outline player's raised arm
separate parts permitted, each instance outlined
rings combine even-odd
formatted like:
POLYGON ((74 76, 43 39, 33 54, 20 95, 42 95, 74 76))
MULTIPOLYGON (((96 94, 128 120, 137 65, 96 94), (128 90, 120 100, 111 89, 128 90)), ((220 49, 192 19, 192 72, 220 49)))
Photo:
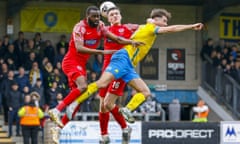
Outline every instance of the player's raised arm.
POLYGON ((196 23, 196 24, 180 25, 173 25, 164 27, 160 27, 157 32, 157 33, 161 34, 163 33, 167 33, 178 32, 186 30, 192 30, 190 29, 195 30, 201 30, 203 28, 203 24, 201 23, 196 23))
POLYGON ((117 36, 114 34, 108 31, 106 34, 107 37, 114 41, 115 41, 120 44, 131 44, 135 46, 144 45, 144 43, 136 41, 134 41, 130 39, 126 39, 122 37, 117 36))
POLYGON ((152 23, 158 26, 155 32, 155 33, 160 34, 167 33, 178 32, 186 30, 191 30, 189 29, 196 30, 201 30, 203 28, 203 24, 201 23, 190 24, 182 25, 172 25, 168 26, 168 21, 171 17, 171 13, 164 9, 153 9, 150 15, 150 17, 151 18, 147 19, 147 23, 152 23))

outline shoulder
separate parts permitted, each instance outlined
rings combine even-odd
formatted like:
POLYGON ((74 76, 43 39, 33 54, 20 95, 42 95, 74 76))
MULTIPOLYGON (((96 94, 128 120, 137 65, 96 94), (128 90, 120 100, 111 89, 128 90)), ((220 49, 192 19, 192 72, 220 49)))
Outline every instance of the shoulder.
POLYGON ((138 24, 126 23, 128 24, 123 24, 122 26, 127 28, 130 29, 136 29, 140 26, 138 24))
POLYGON ((86 30, 87 25, 85 24, 84 20, 82 20, 76 24, 75 25, 73 31, 75 32, 79 32, 84 33, 86 30))

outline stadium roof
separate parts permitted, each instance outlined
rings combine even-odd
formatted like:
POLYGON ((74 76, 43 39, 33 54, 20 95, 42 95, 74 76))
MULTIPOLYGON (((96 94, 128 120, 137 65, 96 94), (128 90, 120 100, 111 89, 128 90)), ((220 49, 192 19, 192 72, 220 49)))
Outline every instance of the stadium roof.
MULTIPOLYGON (((115 3, 119 3, 136 4, 155 4, 174 5, 184 5, 201 6, 203 9, 203 21, 207 21, 211 19, 217 12, 226 7, 240 4, 240 0, 108 0, 115 3)), ((23 5, 29 1, 30 0, 0 0, 1 1, 7 1, 8 8, 8 12, 9 16, 13 16, 16 11, 20 10, 23 5)), ((92 3, 98 5, 99 5, 104 1, 109 1, 107 0, 34 0, 32 1, 47 2, 55 2, 53 1, 60 2, 71 2, 88 3, 92 3)))

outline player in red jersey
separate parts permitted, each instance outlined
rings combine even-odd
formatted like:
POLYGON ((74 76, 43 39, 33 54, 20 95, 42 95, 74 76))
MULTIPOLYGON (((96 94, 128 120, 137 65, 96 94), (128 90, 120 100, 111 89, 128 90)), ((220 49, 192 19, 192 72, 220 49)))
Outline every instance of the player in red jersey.
MULTIPOLYGON (((131 44, 138 45, 142 42, 135 42, 115 35, 107 30, 103 22, 100 21, 100 12, 98 7, 94 6, 89 6, 86 11, 86 18, 82 20, 74 26, 69 45, 69 49, 63 60, 62 64, 63 72, 67 75, 68 79, 69 85, 71 89, 70 93, 64 98, 64 100, 53 109, 49 110, 48 113, 50 117, 59 127, 63 127, 69 120, 69 116, 68 118, 67 115, 64 115, 62 121, 60 120, 59 116, 61 111, 74 101, 82 92, 86 90, 87 86, 86 77, 86 64, 91 54, 112 54, 115 50, 99 50, 95 49, 99 46, 100 41, 102 37, 107 37, 116 42, 123 44, 131 44)), ((78 105, 74 111, 73 115, 78 111, 79 107, 78 105)))
MULTIPOLYGON (((111 82, 108 87, 100 89, 99 92, 100 99, 99 118, 101 134, 101 138, 100 143, 105 144, 109 143, 110 139, 108 135, 108 124, 110 116, 110 112, 111 113, 117 122, 118 122, 122 129, 122 140, 126 142, 128 142, 130 138, 131 130, 131 128, 127 125, 125 120, 123 116, 119 113, 119 109, 117 105, 115 103, 117 99, 119 96, 123 96, 123 92, 126 85, 126 84, 122 79, 118 79, 111 82)), ((108 15, 108 21, 110 22, 111 26, 108 27, 108 30, 118 36, 126 38, 130 38, 134 31, 138 28, 138 24, 121 24, 121 21, 122 17, 119 8, 115 7, 109 9, 107 13, 108 15)), ((104 43, 104 49, 107 50, 118 50, 120 49, 125 46, 123 44, 119 44, 113 41, 106 37, 105 36, 104 43)), ((102 70, 103 72, 110 62, 111 58, 112 55, 104 55, 104 62, 102 70)))

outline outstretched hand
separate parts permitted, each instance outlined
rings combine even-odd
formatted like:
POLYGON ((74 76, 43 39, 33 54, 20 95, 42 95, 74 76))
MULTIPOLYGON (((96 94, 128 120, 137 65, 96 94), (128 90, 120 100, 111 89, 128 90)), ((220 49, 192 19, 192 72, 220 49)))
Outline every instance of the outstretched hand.
POLYGON ((204 25, 201 23, 195 23, 197 24, 193 24, 193 30, 201 30, 202 29, 204 25))

